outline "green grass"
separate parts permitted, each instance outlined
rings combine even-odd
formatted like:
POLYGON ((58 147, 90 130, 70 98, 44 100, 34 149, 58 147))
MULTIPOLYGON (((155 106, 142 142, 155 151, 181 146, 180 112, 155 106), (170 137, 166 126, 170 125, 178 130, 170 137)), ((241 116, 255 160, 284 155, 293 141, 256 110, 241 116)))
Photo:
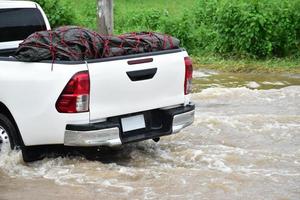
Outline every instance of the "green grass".
MULTIPOLYGON (((158 10, 162 11, 167 12, 170 17, 175 18, 181 16, 185 11, 193 8, 198 0, 134 0, 114 0, 114 16, 115 30, 115 34, 120 34, 125 32, 144 31, 144 27, 134 27, 132 26, 127 28, 123 26, 123 23, 133 18, 137 13, 141 13, 146 12, 150 10, 158 10), (122 29, 118 27, 122 26, 122 29)), ((86 1, 78 0, 63 0, 64 3, 74 9, 75 19, 74 18, 75 24, 73 25, 77 25, 89 28, 97 31, 97 21, 96 14, 97 0, 84 0, 86 1)))
POLYGON ((114 13, 117 15, 123 16, 127 16, 128 14, 129 13, 137 11, 150 10, 148 9, 166 10, 171 14, 169 15, 175 16, 182 15, 185 10, 186 9, 190 9, 194 6, 197 1, 198 0, 115 0, 115 6, 117 9, 118 13, 114 13))
POLYGON ((114 0, 115 8, 114 6, 115 33, 120 34, 126 32, 151 31, 161 31, 159 25, 156 28, 155 23, 160 23, 160 18, 163 14, 169 18, 175 19, 180 17, 188 10, 192 9, 196 5, 197 0, 139 0, 114 0), (150 21, 144 21, 148 19, 150 21))
POLYGON ((227 72, 248 72, 255 73, 266 72, 270 72, 279 73, 284 72, 300 74, 300 58, 290 59, 278 59, 278 58, 262 60, 252 59, 242 58, 244 59, 237 59, 229 58, 225 59, 219 56, 215 56, 211 55, 212 56, 192 56, 194 65, 194 68, 199 69, 201 68, 219 70, 227 72))
POLYGON ((138 10, 149 9, 167 10, 173 15, 179 15, 183 13, 185 9, 189 9, 193 7, 197 1, 198 0, 147 0, 115 0, 115 6, 120 9, 120 13, 115 13, 118 14, 122 14, 138 10))
POLYGON ((61 2, 63 2, 71 8, 75 10, 73 10, 75 16, 74 17, 74 25, 85 27, 95 30, 97 30, 97 16, 96 18, 97 1, 95 0, 64 0, 61 2))

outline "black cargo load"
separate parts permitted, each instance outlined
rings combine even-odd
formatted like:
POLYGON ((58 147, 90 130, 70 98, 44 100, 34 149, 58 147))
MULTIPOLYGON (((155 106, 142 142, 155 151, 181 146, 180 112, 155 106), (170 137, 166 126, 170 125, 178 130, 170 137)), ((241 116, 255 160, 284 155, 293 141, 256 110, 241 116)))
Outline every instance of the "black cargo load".
POLYGON ((14 56, 17 60, 29 62, 47 60, 77 61, 125 55, 159 51, 171 49, 178 49, 180 41, 178 39, 168 35, 158 33, 148 32, 131 33, 115 36, 105 36, 93 31, 84 28, 73 26, 65 26, 49 31, 42 31, 34 33, 31 35, 20 44, 14 56))

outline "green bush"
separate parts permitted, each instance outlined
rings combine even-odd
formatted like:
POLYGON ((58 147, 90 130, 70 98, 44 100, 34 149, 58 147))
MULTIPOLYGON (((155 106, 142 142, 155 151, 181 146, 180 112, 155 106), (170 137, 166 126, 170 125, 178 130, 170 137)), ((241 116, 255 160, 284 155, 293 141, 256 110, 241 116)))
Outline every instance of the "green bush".
MULTIPOLYGON (((115 15, 115 31, 118 33, 130 32, 139 31, 156 31, 160 29, 161 23, 161 19, 164 17, 168 16, 168 12, 165 10, 150 9, 142 12, 138 11, 135 11, 126 13, 126 16, 125 16, 118 14, 115 15)), ((114 13, 118 13, 118 9, 115 9, 114 13)))
POLYGON ((299 56, 300 44, 300 0, 202 0, 197 0, 193 9, 185 10, 182 15, 176 16, 169 15, 167 10, 161 9, 146 8, 127 13, 120 14, 116 13, 116 28, 118 33, 133 31, 141 31, 145 30, 165 32, 179 38, 183 46, 193 53, 212 53, 227 56, 261 58, 274 57, 286 57, 299 56))
POLYGON ((72 8, 62 1, 58 0, 34 0, 41 6, 45 12, 48 18, 52 28, 57 27, 63 25, 69 25, 74 24, 76 23, 74 19, 74 13, 71 11, 75 9, 73 8, 72 8))
POLYGON ((300 0, 275 0, 271 1, 265 0, 258 0, 247 1, 237 0, 227 0, 220 4, 219 8, 215 13, 216 17, 214 22, 218 35, 215 51, 223 54, 246 55, 253 57, 260 58, 275 56, 279 57, 295 55, 299 50, 297 46, 299 44, 299 35, 297 36, 296 26, 299 26, 299 10, 295 10, 296 1, 300 4, 300 0))

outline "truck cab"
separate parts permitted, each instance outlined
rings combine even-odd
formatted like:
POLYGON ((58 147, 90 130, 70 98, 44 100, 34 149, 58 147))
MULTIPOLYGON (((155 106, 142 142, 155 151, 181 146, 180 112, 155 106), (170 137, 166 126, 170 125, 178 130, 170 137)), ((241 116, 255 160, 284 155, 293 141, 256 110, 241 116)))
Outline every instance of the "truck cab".
POLYGON ((25 1, 0 1, 0 56, 9 56, 13 54, 23 40, 33 33, 37 31, 50 30, 51 28, 47 18, 44 12, 38 4, 33 2, 25 1))

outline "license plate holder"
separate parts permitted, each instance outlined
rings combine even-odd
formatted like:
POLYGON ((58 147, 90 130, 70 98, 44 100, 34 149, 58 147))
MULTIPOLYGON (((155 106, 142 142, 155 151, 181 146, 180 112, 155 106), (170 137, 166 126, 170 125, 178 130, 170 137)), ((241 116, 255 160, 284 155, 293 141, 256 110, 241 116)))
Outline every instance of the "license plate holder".
POLYGON ((123 131, 123 132, 127 132, 135 130, 144 128, 146 127, 144 115, 142 114, 138 115, 136 115, 128 117, 121 118, 121 123, 123 131))

